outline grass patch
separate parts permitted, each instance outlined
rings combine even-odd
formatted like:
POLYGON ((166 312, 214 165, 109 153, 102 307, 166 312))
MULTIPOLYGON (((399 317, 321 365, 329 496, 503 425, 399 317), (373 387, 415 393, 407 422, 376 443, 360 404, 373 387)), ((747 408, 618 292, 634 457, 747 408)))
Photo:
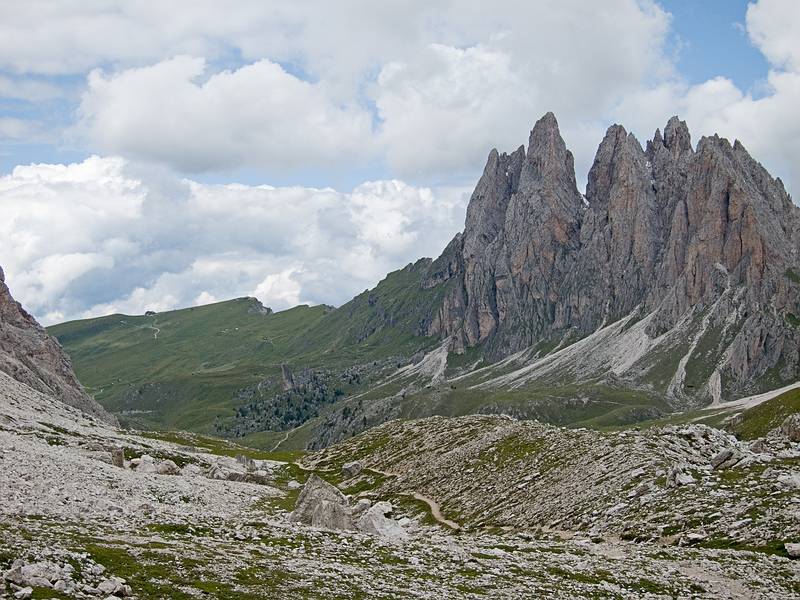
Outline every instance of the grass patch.
POLYGON ((732 426, 733 433, 741 439, 749 440, 764 436, 771 430, 779 426, 789 415, 800 412, 800 388, 795 388, 743 412, 732 426))

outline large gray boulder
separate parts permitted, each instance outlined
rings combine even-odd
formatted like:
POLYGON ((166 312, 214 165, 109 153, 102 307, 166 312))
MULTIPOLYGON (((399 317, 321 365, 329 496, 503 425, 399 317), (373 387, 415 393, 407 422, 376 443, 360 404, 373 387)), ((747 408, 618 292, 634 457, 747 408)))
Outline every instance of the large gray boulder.
POLYGON ((308 479, 297 500, 294 510, 289 517, 291 521, 298 522, 320 528, 339 530, 349 530, 354 529, 354 525, 349 500, 342 492, 313 473, 308 479))
POLYGON ((407 533, 397 521, 387 516, 394 510, 390 502, 382 501, 366 509, 366 510, 358 520, 357 525, 358 529, 366 533, 377 535, 390 540, 401 540, 407 538, 407 533))

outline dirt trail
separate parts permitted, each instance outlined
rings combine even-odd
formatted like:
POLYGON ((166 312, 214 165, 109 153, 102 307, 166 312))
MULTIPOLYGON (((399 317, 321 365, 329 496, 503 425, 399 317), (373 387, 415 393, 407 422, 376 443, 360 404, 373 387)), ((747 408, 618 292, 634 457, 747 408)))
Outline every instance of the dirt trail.
POLYGON ((288 430, 282 439, 276 443, 274 447, 272 447, 271 451, 273 452, 277 450, 280 446, 288 440, 290 435, 298 428, 296 426, 294 429, 288 430))
MULTIPOLYGON (((459 530, 462 528, 459 524, 444 517, 441 511, 439 504, 434 500, 424 495, 417 492, 401 492, 400 495, 409 495, 420 501, 424 502, 429 506, 432 516, 437 522, 446 526, 454 530, 459 530)), ((400 477, 400 474, 381 470, 374 467, 366 467, 366 469, 375 473, 388 477, 400 477)))
POLYGON ((427 503, 430 508, 433 518, 438 522, 449 527, 454 530, 458 530, 462 527, 456 523, 444 517, 441 512, 438 504, 436 501, 416 492, 410 494, 416 499, 427 503))

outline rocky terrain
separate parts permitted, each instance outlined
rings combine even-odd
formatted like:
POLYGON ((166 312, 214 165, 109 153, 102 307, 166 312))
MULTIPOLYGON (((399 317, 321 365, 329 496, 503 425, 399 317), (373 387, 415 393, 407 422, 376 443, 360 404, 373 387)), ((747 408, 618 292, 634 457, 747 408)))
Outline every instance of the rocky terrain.
POLYGON ((388 474, 378 489, 398 493, 409 490, 430 495, 441 507, 441 511, 465 530, 489 528, 542 530, 599 539, 620 539, 653 543, 783 551, 785 543, 794 543, 800 536, 800 447, 795 442, 796 415, 788 417, 785 425, 754 441, 742 442, 720 430, 697 424, 604 433, 588 430, 570 430, 512 418, 475 416, 392 422, 306 458, 305 464, 327 469, 357 457, 372 471, 388 474))
POLYGON ((65 402, 110 423, 116 424, 116 419, 85 393, 83 388, 73 373, 70 359, 60 346, 11 295, 5 281, 4 272, 0 266, 0 371, 29 386, 44 393, 52 395, 65 402))
MULTIPOLYGON (((223 440, 187 433, 122 431, 98 415, 0 372, 0 597, 27 598, 227 598, 577 598, 800 598, 798 507, 800 425, 794 412, 764 438, 746 444, 716 429, 695 425, 611 434, 558 428, 499 416, 392 422, 314 455, 258 452, 223 440)), ((428 358, 404 367, 404 373, 420 371, 436 378, 441 362, 428 358)), ((30 320, 31 335, 46 335, 30 320)), ((284 374, 287 388, 295 377, 284 374)))
MULTIPOLYGON (((589 524, 557 517, 570 514, 567 492, 576 490, 576 476, 559 482, 543 463, 553 458, 545 447, 536 452, 524 446, 511 450, 519 459, 497 454, 497 459, 539 463, 540 476, 491 457, 492 469, 475 469, 466 449, 459 473, 445 476, 446 452, 437 450, 433 440, 441 432, 452 456, 467 429, 488 434, 486 448, 499 448, 513 430, 538 440, 544 431, 559 450, 575 445, 577 438, 550 427, 495 418, 438 419, 386 425, 373 431, 382 436, 392 427, 402 427, 418 447, 413 460, 405 440, 366 435, 303 461, 302 468, 284 457, 253 458, 247 449, 187 434, 176 443, 122 432, 0 374, 0 598, 359 598, 595 597, 600 598, 800 598, 800 562, 786 558, 786 549, 768 545, 775 535, 796 535, 797 516, 786 476, 796 477, 797 444, 775 438, 759 456, 772 456, 778 445, 786 456, 761 462, 751 450, 703 427, 688 428, 692 435, 664 431, 664 446, 674 448, 669 458, 686 467, 660 476, 677 483, 667 484, 629 469, 640 455, 602 475, 621 456, 601 440, 592 444, 596 461, 587 460, 583 476, 597 487, 596 501, 587 492, 575 498, 578 509, 597 511, 589 524), (737 469, 749 475, 753 468, 775 502, 758 505, 749 522, 731 496, 718 496, 729 484, 708 482, 737 469), (643 529, 635 538, 624 534, 622 512, 644 524, 647 509, 655 516, 687 491, 703 489, 714 506, 709 508, 696 496, 668 512, 693 509, 684 528, 662 516, 652 520, 676 530, 661 537, 643 529), (712 509, 725 514, 725 531, 741 531, 741 547, 718 547, 710 542, 721 528, 712 509), (709 470, 702 456, 730 448, 732 466, 709 470), (538 478, 549 478, 553 499, 535 488, 538 478), (637 508, 605 509, 614 500, 637 508), (462 529, 446 524, 445 518, 461 520, 462 529), (500 482, 490 477, 499 470, 507 474, 500 482), (764 479, 762 467, 773 469, 774 475, 764 479), (652 506, 640 499, 655 494, 652 506), (459 494, 448 491, 460 480, 459 494)), ((655 434, 636 443, 659 443, 655 434)))

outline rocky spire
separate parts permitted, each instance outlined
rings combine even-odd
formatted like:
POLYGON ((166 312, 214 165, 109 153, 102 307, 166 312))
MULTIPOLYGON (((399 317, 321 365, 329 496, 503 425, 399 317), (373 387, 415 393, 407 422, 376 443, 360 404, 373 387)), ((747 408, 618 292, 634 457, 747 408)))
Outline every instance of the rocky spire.
POLYGON ((691 154, 693 151, 691 143, 691 137, 686 122, 681 120, 676 115, 669 119, 664 131, 664 145, 674 155, 691 154))

